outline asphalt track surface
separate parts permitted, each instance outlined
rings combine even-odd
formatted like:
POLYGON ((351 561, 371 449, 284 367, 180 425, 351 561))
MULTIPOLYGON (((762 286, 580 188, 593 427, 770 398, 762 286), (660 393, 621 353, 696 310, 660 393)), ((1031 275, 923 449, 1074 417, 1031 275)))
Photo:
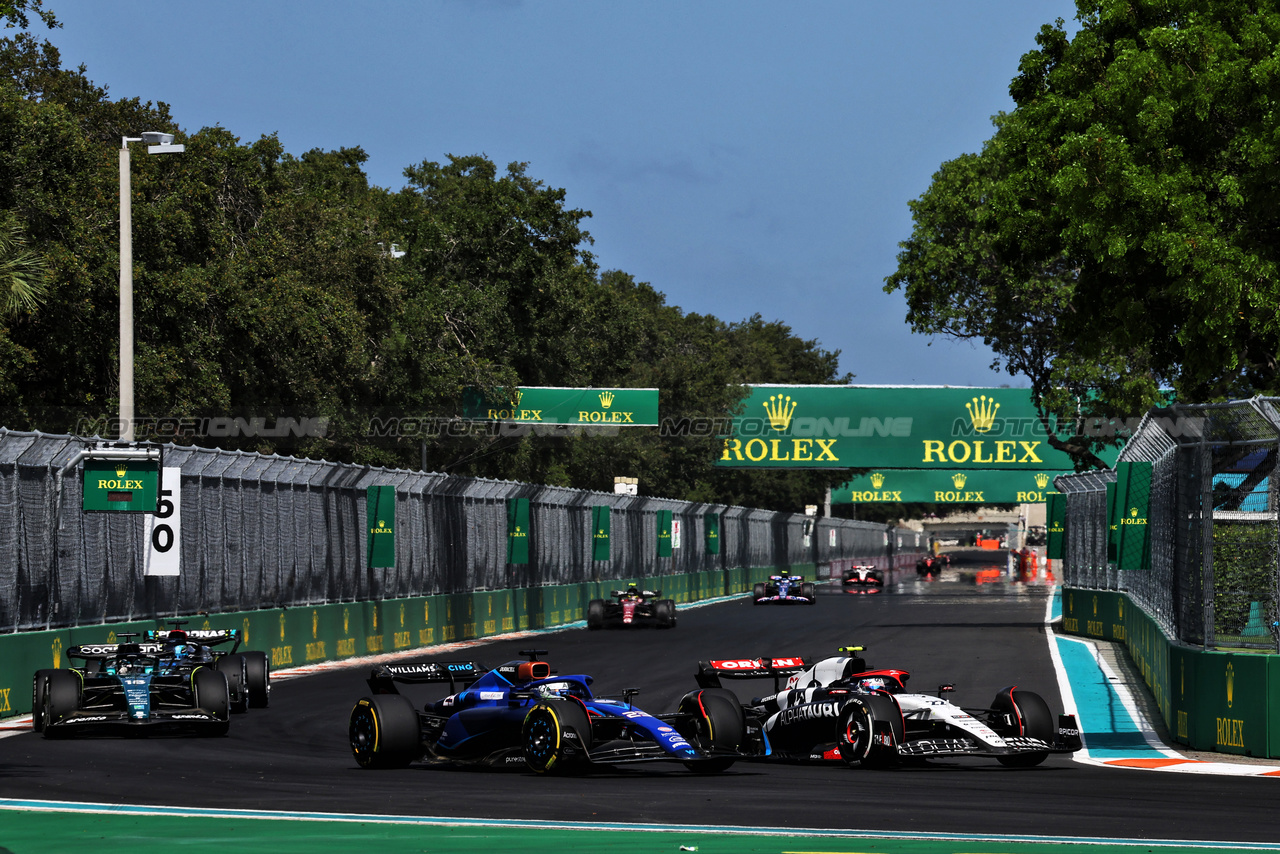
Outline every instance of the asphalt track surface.
MULTIPOLYGON (((229 738, 90 739, 50 742, 31 732, 0 740, 0 798, 382 815, 876 830, 906 832, 1259 842, 1280 840, 1275 782, 1263 779, 1186 775, 1086 766, 1056 755, 1035 769, 1009 769, 984 759, 932 760, 923 766, 876 771, 824 765, 740 763, 722 775, 699 776, 669 762, 622 766, 581 777, 540 777, 525 770, 416 765, 397 771, 365 771, 354 764, 346 740, 348 711, 366 691, 366 668, 341 670, 275 683, 270 708, 235 717, 229 738)), ((558 671, 592 673, 598 695, 640 687, 637 705, 653 713, 670 711, 689 688, 697 659, 832 654, 840 645, 864 645, 870 664, 908 669, 911 689, 929 692, 942 682, 956 683, 955 703, 985 708, 998 689, 1011 684, 1039 692, 1056 712, 1061 707, 1043 621, 1050 587, 1009 582, 976 585, 945 581, 908 583, 893 591, 861 596, 824 588, 815 606, 755 607, 745 598, 681 612, 676 630, 566 630, 531 639, 504 640, 446 657, 497 665, 533 645, 547 649, 558 671)))

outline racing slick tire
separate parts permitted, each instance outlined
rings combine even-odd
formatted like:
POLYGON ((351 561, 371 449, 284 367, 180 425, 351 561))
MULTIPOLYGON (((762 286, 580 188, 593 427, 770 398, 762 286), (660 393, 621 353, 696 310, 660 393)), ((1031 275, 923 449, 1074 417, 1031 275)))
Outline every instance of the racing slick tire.
MULTIPOLYGON (((745 717, 741 704, 733 693, 726 689, 705 689, 687 693, 678 706, 678 712, 692 715, 692 720, 676 728, 685 738, 705 752, 712 750, 725 750, 740 751, 746 732, 745 717)), ((717 756, 708 759, 684 762, 687 768, 698 773, 717 773, 728 769, 737 760, 738 756, 717 756)))
POLYGON ((538 774, 571 773, 584 770, 589 763, 588 754, 592 743, 591 726, 588 714, 582 704, 570 699, 546 698, 533 707, 525 717, 522 729, 523 753, 527 765, 538 774))
POLYGON ((586 621, 588 630, 597 630, 603 628, 605 615, 605 602, 601 599, 593 599, 588 602, 586 621))
POLYGON ((421 728, 417 711, 409 699, 399 694, 382 694, 360 699, 354 706, 349 719, 349 741, 356 763, 367 769, 403 768, 422 755, 421 740, 421 728))
POLYGON ((248 704, 249 708, 266 708, 269 704, 270 682, 270 670, 266 652, 259 651, 251 651, 243 654, 245 662, 245 672, 248 704))
POLYGON ((814 585, 806 582, 801 584, 800 591, 801 596, 808 599, 810 604, 816 604, 816 595, 814 585))
POLYGON ((34 732, 41 732, 44 727, 44 710, 49 674, 59 672, 52 669, 43 669, 36 672, 33 679, 32 710, 32 727, 34 732))
POLYGON ((231 707, 229 683, 225 671, 206 667, 199 667, 191 675, 195 707, 202 709, 215 717, 216 721, 204 733, 213 736, 225 736, 229 732, 231 707))
MULTIPOLYGON (((1015 724, 1007 734, 1036 738, 1051 744, 1055 742, 1056 728, 1053 716, 1046 702, 1036 693, 1011 687, 1001 690, 993 701, 992 708, 999 712, 1008 713, 1015 724)), ((1045 761, 1049 752, 1034 752, 996 757, 1003 766, 1021 768, 1034 767, 1045 761)))
POLYGON ((760 601, 766 597, 766 585, 762 583, 758 583, 753 586, 752 597, 753 595, 754 604, 760 604, 760 601))
POLYGON ((247 688, 247 669, 245 657, 241 655, 225 655, 219 657, 214 664, 215 669, 221 672, 225 675, 228 686, 230 711, 237 714, 246 712, 249 707, 249 700, 247 688))
POLYGON ((865 768, 881 768, 896 764, 898 759, 896 745, 901 744, 904 737, 905 729, 901 711, 896 701, 889 696, 881 694, 870 694, 863 696, 854 696, 849 698, 839 717, 839 736, 837 745, 842 760, 847 764, 857 764, 865 768), (877 743, 875 736, 878 728, 882 731, 887 727, 894 746, 877 743))
POLYGON ((657 627, 663 629, 673 628, 676 624, 675 609, 673 600, 664 599, 657 601, 654 605, 654 613, 657 627))
POLYGON ((66 715, 79 709, 81 702, 81 679, 75 672, 61 670, 45 671, 46 677, 44 683, 42 732, 45 738, 59 738, 66 732, 53 726, 62 720, 66 715))

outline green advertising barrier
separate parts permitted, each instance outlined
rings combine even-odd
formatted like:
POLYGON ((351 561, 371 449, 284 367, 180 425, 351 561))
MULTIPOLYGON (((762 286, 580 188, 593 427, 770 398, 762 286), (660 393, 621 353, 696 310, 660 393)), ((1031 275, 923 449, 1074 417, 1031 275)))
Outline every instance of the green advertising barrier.
POLYGON ((1192 648, 1173 643, 1152 619, 1123 593, 1063 588, 1063 631, 1070 634, 1123 642, 1157 703, 1173 740, 1199 750, 1260 757, 1280 758, 1280 656, 1192 648))
MULTIPOLYGON (((554 627, 581 620, 590 599, 605 597, 626 581, 611 581, 358 602, 183 617, 185 627, 193 629, 239 629, 245 637, 240 649, 266 652, 273 670, 416 649, 516 631, 554 627)), ((117 633, 169 628, 169 620, 159 619, 0 635, 0 718, 30 712, 32 676, 37 669, 68 667, 65 649, 82 643, 115 642, 117 633)), ((734 568, 634 579, 638 586, 663 590, 663 597, 684 603, 745 592, 777 570, 773 567, 734 568)), ((796 573, 812 573, 813 564, 792 566, 796 573)))

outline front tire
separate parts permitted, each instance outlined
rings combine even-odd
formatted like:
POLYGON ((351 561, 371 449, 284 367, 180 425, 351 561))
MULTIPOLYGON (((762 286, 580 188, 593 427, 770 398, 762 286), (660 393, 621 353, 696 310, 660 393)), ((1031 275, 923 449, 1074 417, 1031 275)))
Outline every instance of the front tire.
MULTIPOLYGON (((1009 714, 1013 721, 1012 734, 1039 739, 1051 744, 1055 741, 1055 725, 1052 713, 1044 699, 1034 692, 1006 688, 998 693, 992 705, 992 709, 1009 714)), ((1034 767, 1044 762, 1049 752, 1035 752, 996 757, 1003 766, 1021 768, 1034 767)))
POLYGON ((765 598, 766 594, 766 585, 762 583, 756 583, 753 588, 753 597, 755 604, 759 604, 761 600, 765 598))
POLYGON ((586 623, 589 630, 598 630, 604 627, 605 605, 603 599, 594 599, 589 601, 587 609, 586 623))
POLYGON ((230 701, 229 707, 231 712, 238 714, 246 712, 249 707, 249 699, 247 689, 247 667, 245 657, 241 655, 225 655, 218 658, 214 665, 215 669, 224 674, 228 685, 230 701))
POLYGON ((813 583, 801 583, 800 595, 809 600, 810 604, 816 604, 816 595, 813 583))
POLYGON ((59 670, 45 671, 43 724, 42 729, 45 738, 57 738, 63 735, 63 731, 51 726, 60 722, 66 715, 79 709, 81 702, 81 679, 75 672, 59 670))
POLYGON ((676 623, 675 609, 673 600, 660 600, 654 604, 654 613, 656 620, 657 627, 664 629, 673 628, 676 623))
POLYGON ((49 674, 61 672, 53 669, 43 669, 36 672, 33 679, 32 708, 32 727, 35 732, 43 732, 44 724, 44 708, 46 699, 49 674))
POLYGON ((528 766, 537 773, 566 773, 581 770, 589 762, 588 755, 592 742, 590 721, 586 710, 576 701, 565 699, 546 699, 531 709, 524 720, 522 731, 524 756, 528 766))
POLYGON ((404 768, 421 755, 421 730, 417 711, 406 697, 396 694, 385 694, 360 699, 353 708, 349 721, 349 740, 354 758, 361 767, 368 769, 404 768))
POLYGON ((242 655, 245 661, 245 672, 248 703, 249 708, 267 708, 269 704, 270 682, 270 669, 266 653, 259 651, 250 651, 242 655))
POLYGON ((887 767, 896 763, 898 758, 896 748, 903 740, 905 729, 900 709, 891 697, 879 694, 851 697, 840 714, 838 748, 842 760, 847 764, 870 768, 887 767), (877 729, 883 730, 888 729, 892 746, 876 742, 877 729))
MULTIPOLYGON (((692 716, 692 721, 677 728, 684 737, 704 752, 725 751, 740 752, 745 736, 745 715, 736 695, 726 689, 705 689, 688 693, 681 701, 678 711, 692 716)), ((707 759, 683 762, 686 767, 697 773, 717 773, 726 770, 736 762, 738 756, 716 756, 707 759)))
POLYGON ((207 734, 215 736, 225 736, 229 731, 231 704, 228 680, 224 671, 203 666, 196 669, 192 674, 193 697, 195 706, 213 715, 217 722, 209 727, 207 734))

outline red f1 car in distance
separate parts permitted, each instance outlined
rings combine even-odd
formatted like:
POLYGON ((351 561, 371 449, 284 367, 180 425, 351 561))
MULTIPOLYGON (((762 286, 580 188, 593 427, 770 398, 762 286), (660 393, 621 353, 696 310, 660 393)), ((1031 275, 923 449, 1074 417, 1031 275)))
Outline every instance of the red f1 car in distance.
POLYGON ((610 599, 593 599, 588 602, 586 621, 588 629, 595 630, 610 626, 629 626, 649 623, 665 629, 675 627, 677 618, 674 599, 661 599, 661 591, 640 589, 632 583, 624 590, 615 590, 610 593, 610 599))
POLYGON ((1071 753, 1083 747, 1075 715, 1061 714, 1056 723, 1045 701, 1037 694, 1012 685, 998 691, 988 708, 968 709, 954 705, 943 696, 955 690, 951 684, 940 686, 936 695, 910 693, 904 688, 910 673, 896 669, 871 669, 859 654, 863 647, 844 647, 840 655, 811 662, 799 657, 700 661, 697 680, 701 688, 721 688, 721 679, 774 679, 774 692, 744 705, 747 733, 755 738, 743 747, 756 757, 798 760, 833 760, 866 767, 890 766, 902 761, 961 756, 993 757, 1004 766, 1025 768, 1039 765, 1052 753, 1071 753))

